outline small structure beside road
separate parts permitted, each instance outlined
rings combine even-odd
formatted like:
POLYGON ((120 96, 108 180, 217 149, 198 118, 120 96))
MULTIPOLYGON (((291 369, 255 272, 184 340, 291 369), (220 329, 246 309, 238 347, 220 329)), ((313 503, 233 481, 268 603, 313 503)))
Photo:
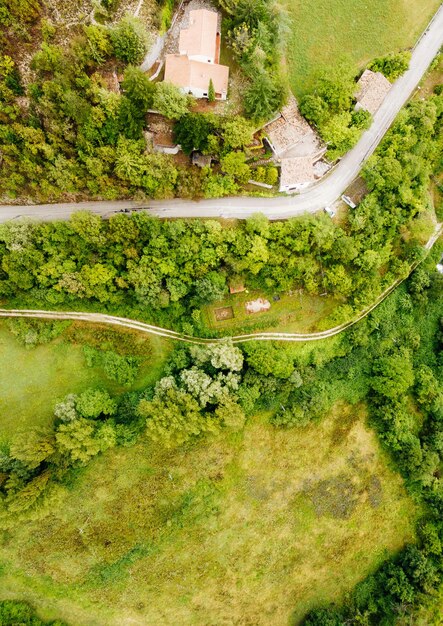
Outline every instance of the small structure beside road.
POLYGON ((311 157, 295 157, 291 158, 286 158, 281 160, 280 188, 280 192, 290 193, 295 191, 299 191, 305 188, 316 180, 314 165, 311 157))
POLYGON ((363 109, 374 115, 381 105, 391 88, 391 84, 385 76, 380 72, 374 72, 368 69, 366 69, 357 83, 358 91, 356 95, 357 103, 354 109, 359 110, 363 109))
POLYGON ((320 178, 329 170, 330 166, 320 160, 326 151, 326 147, 321 141, 317 134, 304 117, 300 114, 295 96, 291 95, 287 104, 283 107, 279 116, 267 124, 263 129, 266 141, 269 145, 281 167, 280 184, 280 192, 290 193, 301 190, 320 178))
POLYGON ((209 155, 203 155, 201 152, 195 151, 192 154, 192 164, 197 166, 201 168, 206 167, 210 167, 212 162, 212 157, 209 155))

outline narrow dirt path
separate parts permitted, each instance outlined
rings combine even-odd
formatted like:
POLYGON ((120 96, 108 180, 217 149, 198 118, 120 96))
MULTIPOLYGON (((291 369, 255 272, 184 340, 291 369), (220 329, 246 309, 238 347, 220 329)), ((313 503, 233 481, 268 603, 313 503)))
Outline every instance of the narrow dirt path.
MULTIPOLYGON (((311 333, 281 333, 271 332, 244 334, 221 338, 201 338, 179 333, 175 331, 127 318, 98 313, 66 311, 52 311, 25 309, 0 309, 0 317, 10 318, 12 317, 33 318, 53 320, 70 320, 101 324, 107 324, 130 329, 190 344, 205 345, 222 341, 227 338, 231 339, 233 343, 242 343, 250 341, 280 341, 297 342, 316 341, 328 338, 338 334, 357 323, 365 317, 373 310, 408 277, 422 261, 417 261, 412 267, 407 277, 398 279, 390 286, 369 306, 353 319, 340 325, 324 331, 311 333)), ((438 223, 433 234, 425 246, 427 254, 443 233, 443 223, 438 223)))

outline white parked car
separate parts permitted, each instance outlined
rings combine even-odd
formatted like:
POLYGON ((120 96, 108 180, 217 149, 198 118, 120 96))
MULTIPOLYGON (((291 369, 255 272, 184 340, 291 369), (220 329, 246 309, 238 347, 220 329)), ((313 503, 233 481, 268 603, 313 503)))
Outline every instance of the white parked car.
POLYGON ((328 206, 324 208, 324 210, 331 218, 335 217, 336 213, 336 211, 330 207, 328 206))
POLYGON ((343 195, 341 197, 344 202, 350 207, 352 208, 356 208, 356 205, 349 196, 343 195))

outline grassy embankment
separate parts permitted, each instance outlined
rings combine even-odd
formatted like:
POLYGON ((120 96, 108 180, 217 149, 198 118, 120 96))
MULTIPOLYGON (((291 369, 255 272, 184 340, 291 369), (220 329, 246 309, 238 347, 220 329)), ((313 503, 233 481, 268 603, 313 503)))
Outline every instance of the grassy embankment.
POLYGON ((81 343, 87 343, 96 347, 94 340, 94 326, 83 326, 84 341, 80 342, 72 335, 73 329, 80 326, 74 325, 55 341, 29 349, 22 346, 7 328, 7 322, 1 321, 0 326, 0 411, 1 415, 0 430, 0 440, 8 440, 18 432, 29 428, 43 430, 52 423, 54 404, 69 393, 78 393, 89 387, 101 386, 113 393, 142 388, 157 378, 170 344, 158 337, 148 337, 144 335, 137 335, 137 340, 145 353, 137 379, 131 387, 123 387, 108 379, 101 368, 87 368, 81 343), (72 341, 66 340, 70 335, 72 341))
POLYGON ((391 470, 373 432, 367 429, 363 407, 338 404, 330 415, 321 422, 291 431, 278 431, 267 424, 266 416, 252 418, 242 433, 220 435, 171 452, 142 442, 132 448, 113 450, 81 472, 75 487, 46 519, 10 530, 0 550, 2 596, 19 597, 31 601, 45 617, 61 617, 76 626, 172 624, 199 625, 222 622, 285 625, 291 617, 297 624, 309 608, 322 602, 337 601, 387 556, 412 538, 418 509, 406 495, 400 476, 391 470))
POLYGON ((339 58, 346 58, 358 68, 363 68, 367 62, 373 58, 394 51, 411 47, 415 42, 440 4, 440 0, 374 0, 370 3, 359 0, 318 0, 314 2, 303 2, 299 0, 280 0, 290 16, 291 31, 289 36, 286 57, 290 82, 293 89, 297 96, 301 96, 311 88, 316 71, 324 67, 335 63, 339 58))

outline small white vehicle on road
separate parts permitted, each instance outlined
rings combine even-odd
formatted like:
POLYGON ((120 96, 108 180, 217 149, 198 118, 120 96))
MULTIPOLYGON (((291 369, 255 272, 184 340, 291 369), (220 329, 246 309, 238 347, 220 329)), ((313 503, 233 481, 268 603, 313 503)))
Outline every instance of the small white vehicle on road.
POLYGON ((342 195, 341 198, 350 208, 356 208, 356 205, 349 196, 345 195, 342 195))

